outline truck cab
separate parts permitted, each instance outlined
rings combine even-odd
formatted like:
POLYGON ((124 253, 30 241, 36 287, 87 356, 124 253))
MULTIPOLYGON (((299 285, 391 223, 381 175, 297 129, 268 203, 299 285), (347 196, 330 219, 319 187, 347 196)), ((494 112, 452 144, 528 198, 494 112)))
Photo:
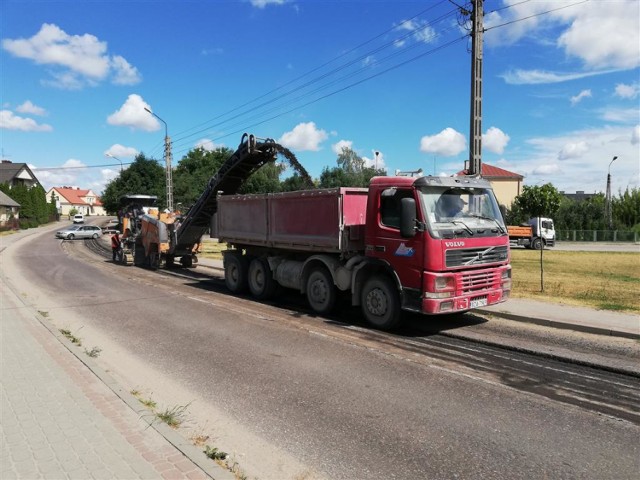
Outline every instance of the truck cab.
POLYGON ((379 262, 380 273, 393 280, 400 292, 401 308, 429 314, 460 312, 501 302, 508 298, 511 286, 511 271, 509 263, 509 240, 504 222, 490 184, 485 180, 469 177, 374 177, 369 188, 365 243, 365 255, 379 262))

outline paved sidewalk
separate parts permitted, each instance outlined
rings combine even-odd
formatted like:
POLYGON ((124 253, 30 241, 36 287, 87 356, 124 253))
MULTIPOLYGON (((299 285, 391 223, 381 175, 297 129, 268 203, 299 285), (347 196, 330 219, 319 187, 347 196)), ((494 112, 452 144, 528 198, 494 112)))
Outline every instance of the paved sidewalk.
POLYGON ((561 304, 544 302, 526 299, 513 298, 503 303, 478 310, 484 313, 499 316, 503 318, 559 328, 603 335, 614 336, 636 339, 640 339, 640 316, 634 314, 592 309, 561 304))
POLYGON ((84 353, 74 355, 65 345, 66 339, 37 319, 36 314, 2 281, 0 292, 0 348, 0 385, 1 397, 0 424, 0 479, 34 479, 39 478, 62 479, 210 479, 234 479, 233 475, 219 467, 164 424, 149 426, 150 413, 127 392, 121 391, 108 375, 95 366, 90 358, 79 360, 84 353))

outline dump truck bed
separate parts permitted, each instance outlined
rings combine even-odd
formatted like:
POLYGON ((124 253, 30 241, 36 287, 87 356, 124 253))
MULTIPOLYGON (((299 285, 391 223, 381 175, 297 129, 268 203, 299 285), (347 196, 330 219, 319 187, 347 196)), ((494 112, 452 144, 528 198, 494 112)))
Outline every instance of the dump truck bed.
POLYGON ((507 226, 509 237, 528 237, 528 238, 532 237, 532 226, 507 226))
POLYGON ((212 221, 211 236, 225 242, 237 245, 259 246, 291 250, 325 252, 364 251, 364 228, 366 215, 367 189, 359 188, 336 188, 258 195, 237 195, 219 196, 218 201, 218 210, 212 221))

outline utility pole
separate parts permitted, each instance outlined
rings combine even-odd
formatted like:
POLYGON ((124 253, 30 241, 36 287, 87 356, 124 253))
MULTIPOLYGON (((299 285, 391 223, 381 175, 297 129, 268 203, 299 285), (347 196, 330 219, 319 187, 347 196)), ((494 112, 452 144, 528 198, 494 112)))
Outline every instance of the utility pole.
POLYGON ((482 69, 483 47, 483 0, 472 0, 473 5, 472 18, 472 42, 471 91, 470 130, 469 170, 468 171, 469 175, 482 176, 482 162, 481 158, 482 136, 481 128, 482 112, 482 69))
POLYGON ((609 165, 607 179, 606 191, 605 208, 606 219, 608 227, 610 230, 613 228, 612 219, 612 209, 611 186, 611 176, 610 172, 611 164, 619 157, 614 156, 609 165))
POLYGON ((167 123, 160 117, 149 109, 145 107, 146 111, 154 116, 163 123, 165 127, 164 150, 164 156, 166 168, 166 196, 167 208, 169 211, 173 211, 173 198, 172 175, 172 162, 171 141, 168 135, 168 130, 167 123))

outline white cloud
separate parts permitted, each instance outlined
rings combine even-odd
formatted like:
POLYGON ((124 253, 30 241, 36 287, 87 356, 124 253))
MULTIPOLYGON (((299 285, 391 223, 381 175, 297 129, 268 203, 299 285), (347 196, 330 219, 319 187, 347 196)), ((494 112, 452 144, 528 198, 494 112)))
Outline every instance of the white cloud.
POLYGON ((80 185, 84 183, 79 179, 83 174, 87 172, 86 164, 79 160, 73 159, 69 159, 62 164, 61 166, 54 169, 40 169, 33 165, 29 164, 29 167, 34 173, 42 184, 48 186, 46 189, 53 186, 65 186, 80 185))
POLYGON ((269 5, 282 5, 286 3, 286 0, 250 0, 251 5, 258 8, 262 9, 269 5))
MULTIPOLYGON (((425 21, 410 19, 412 20, 407 20, 398 25, 397 29, 410 32, 409 36, 415 38, 418 42, 430 43, 434 41, 437 35, 434 29, 425 21)), ((397 39, 394 43, 398 48, 404 45, 405 41, 404 39, 397 39)))
POLYGON ((640 95, 640 83, 636 83, 631 85, 621 84, 617 84, 615 90, 616 96, 627 99, 634 99, 640 95))
POLYGON ((555 164, 547 164, 541 165, 536 167, 532 172, 533 175, 547 175, 560 173, 561 169, 559 165, 555 164))
POLYGON ((482 137, 482 144, 484 148, 491 152, 498 154, 502 154, 510 139, 509 135, 508 135, 498 128, 496 127, 490 127, 482 137))
POLYGON ((558 160, 564 160, 582 157, 589 149, 589 144, 585 141, 581 141, 576 143, 569 143, 564 146, 563 147, 558 154, 558 160))
POLYGON ((326 131, 317 128, 314 122, 299 123, 292 131, 284 133, 279 140, 280 144, 288 148, 302 151, 306 150, 311 151, 318 151, 320 148, 320 143, 327 139, 328 135, 326 131))
POLYGON ((48 132, 53 130, 53 127, 47 124, 38 124, 34 119, 17 116, 9 110, 2 110, 0 113, 0 129, 15 130, 33 132, 48 132))
POLYGON ((541 43, 550 42, 563 49, 567 56, 579 59, 587 70, 618 69, 631 69, 640 66, 640 29, 638 29, 638 19, 640 15, 640 2, 635 0, 597 1, 575 4, 575 0, 541 0, 534 2, 523 2, 519 0, 505 0, 505 6, 510 7, 500 12, 495 12, 485 16, 485 27, 488 31, 485 37, 488 46, 497 46, 510 45, 523 38, 538 38, 541 43), (515 20, 520 20, 507 25, 502 25, 515 20), (500 28, 491 28, 502 24, 500 28), (560 9, 563 5, 570 7, 560 9))
POLYGON ((54 80, 47 80, 45 84, 67 89, 76 89, 88 85, 93 86, 106 79, 113 73, 113 83, 131 85, 141 80, 138 70, 133 67, 121 56, 110 56, 107 51, 107 43, 90 34, 78 35, 69 35, 56 25, 44 23, 38 32, 30 38, 6 39, 2 40, 2 47, 14 56, 31 60, 37 64, 56 67, 60 70, 50 72, 54 80))
POLYGON ((640 142, 640 125, 636 125, 633 129, 632 131, 631 138, 631 144, 634 145, 638 145, 640 142))
POLYGON ((343 149, 343 148, 347 148, 352 149, 353 143, 352 141, 346 140, 341 140, 332 145, 332 151, 337 155, 341 154, 343 149))
POLYGON ((117 55, 112 57, 111 64, 114 72, 113 83, 117 85, 133 85, 139 83, 141 80, 141 75, 137 69, 126 61, 123 57, 117 55))
POLYGON ((592 97, 592 93, 590 89, 587 89, 583 90, 577 95, 570 98, 570 102, 572 106, 574 106, 579 103, 582 99, 592 97))
POLYGON ((632 124, 638 120, 640 111, 636 108, 622 109, 611 108, 601 111, 601 119, 611 122, 615 122, 626 123, 632 124))
POLYGON ((420 150, 423 152, 436 154, 440 156, 453 156, 459 154, 467 148, 465 136, 452 128, 448 127, 436 135, 430 136, 422 136, 420 144, 420 150))
POLYGON ((530 70, 514 69, 498 75, 503 78, 507 84, 520 85, 559 83, 579 79, 615 72, 619 70, 604 70, 596 72, 578 72, 564 73, 552 72, 534 69, 530 70))
MULTIPOLYGON (((614 155, 618 157, 612 168, 612 192, 637 187, 640 176, 640 163, 638 159, 638 144, 633 144, 633 136, 629 126, 605 127, 573 131, 562 135, 551 137, 538 137, 527 140, 528 148, 518 155, 513 154, 509 160, 517 167, 513 170, 525 175, 525 184, 532 185, 550 182, 560 190, 574 192, 578 190, 588 192, 604 192, 606 187, 607 168, 614 155)), ((636 140, 640 143, 640 127, 638 127, 636 140)))
POLYGON ((111 125, 120 126, 126 126, 135 129, 150 131, 155 131, 161 129, 160 122, 154 116, 145 110, 145 108, 151 110, 150 106, 138 94, 131 94, 123 105, 115 112, 107 118, 107 122, 111 125))
POLYGON ((212 141, 213 140, 207 139, 206 138, 204 139, 198 140, 194 146, 196 148, 201 148, 207 151, 212 151, 220 149, 225 148, 225 144, 217 144, 212 141))
POLYGON ((120 144, 114 144, 108 149, 104 152, 105 156, 111 156, 116 157, 120 159, 125 158, 132 158, 138 155, 139 151, 132 147, 127 147, 120 144))
POLYGON ((34 104, 29 100, 20 105, 21 106, 16 107, 16 111, 20 113, 31 114, 41 116, 47 115, 47 111, 45 109, 34 104))

